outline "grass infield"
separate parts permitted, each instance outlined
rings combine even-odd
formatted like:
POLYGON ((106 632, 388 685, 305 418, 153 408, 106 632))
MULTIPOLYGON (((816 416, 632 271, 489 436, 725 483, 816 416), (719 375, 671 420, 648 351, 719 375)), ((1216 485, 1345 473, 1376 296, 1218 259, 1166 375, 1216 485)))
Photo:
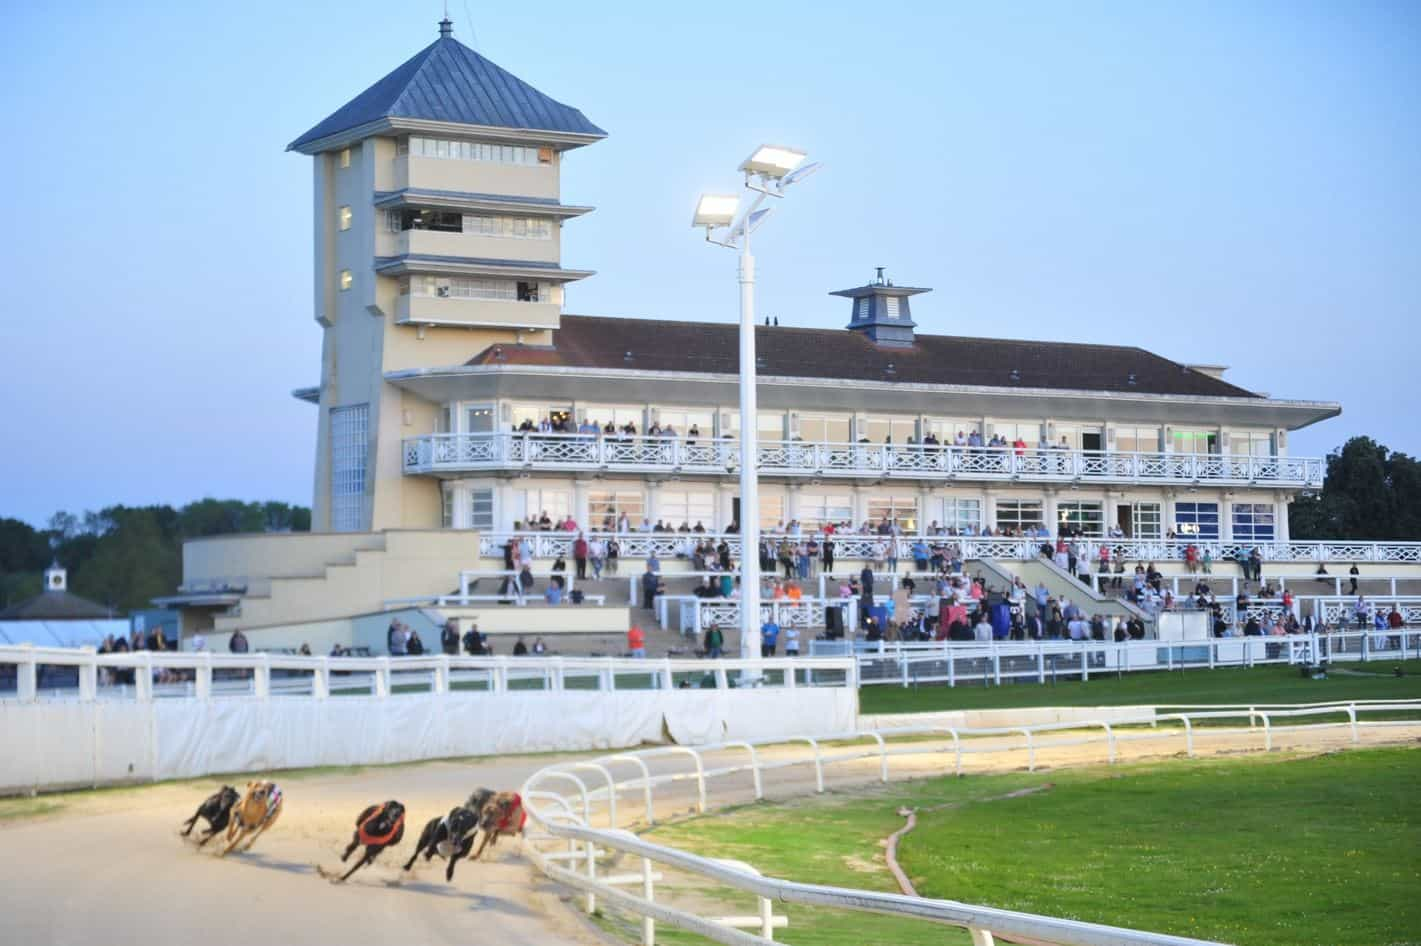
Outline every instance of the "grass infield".
POLYGON ((1336 664, 1326 680, 1304 679, 1296 667, 1281 666, 1165 671, 1093 676, 1088 682, 1060 680, 1054 685, 1025 682, 994 687, 929 685, 908 688, 892 685, 869 685, 860 689, 860 712, 868 714, 1048 706, 1163 705, 1304 703, 1351 700, 1421 699, 1421 660, 1336 664), (1396 667, 1402 668, 1403 677, 1391 675, 1396 667))
MULTIPOLYGON (((1307 758, 1280 756, 1187 761, 930 780, 866 792, 850 800, 835 795, 786 805, 745 807, 658 828, 648 837, 699 853, 745 860, 770 876, 896 892, 880 842, 904 824, 899 806, 918 807, 918 827, 900 843, 900 862, 922 895, 1253 946, 1421 943, 1421 823, 1415 804, 1421 793, 1421 749, 1364 749, 1307 758), (1038 793, 1008 798, 1016 790, 1050 785, 1038 793)), ((776 938, 808 946, 903 946, 970 942, 965 933, 915 921, 784 905, 792 925, 776 938)), ((658 928, 658 942, 698 942, 674 930, 658 928)), ((735 912, 753 912, 743 896, 726 904, 735 912)))

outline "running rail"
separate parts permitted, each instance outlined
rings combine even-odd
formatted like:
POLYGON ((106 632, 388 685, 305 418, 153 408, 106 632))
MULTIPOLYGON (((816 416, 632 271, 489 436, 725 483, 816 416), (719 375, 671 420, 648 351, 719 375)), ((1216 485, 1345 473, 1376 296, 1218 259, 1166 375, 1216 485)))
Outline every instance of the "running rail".
POLYGON ((662 747, 549 766, 531 775, 521 789, 533 826, 525 852, 543 874, 585 894, 586 910, 595 911, 598 898, 641 917, 643 946, 653 946, 656 922, 668 923, 724 944, 773 943, 773 930, 788 924, 788 918, 772 913, 775 903, 828 907, 912 918, 967 929, 975 946, 993 946, 995 938, 1062 946, 1210 946, 1207 941, 955 902, 764 877, 748 865, 716 860, 641 839, 617 825, 615 797, 623 790, 645 799, 645 824, 651 824, 655 788, 694 780, 697 811, 707 811, 710 789, 726 776, 748 772, 753 775, 755 798, 761 798, 763 773, 796 766, 812 766, 816 791, 823 792, 826 766, 862 759, 878 759, 878 781, 889 781, 889 758, 902 755, 953 754, 955 770, 960 774, 963 754, 1025 751, 1034 770, 1036 749, 1104 743, 1113 765, 1119 742, 1184 738, 1186 755, 1193 758, 1197 723, 1247 719, 1247 727, 1209 726, 1208 734, 1261 734, 1263 751, 1273 748, 1273 720, 1346 715, 1346 720, 1296 724, 1288 729, 1347 727, 1354 746, 1360 742, 1360 727, 1417 726, 1418 720, 1363 720, 1367 713, 1421 713, 1421 700, 1322 703, 1288 708, 1258 705, 1144 714, 1137 718, 991 728, 917 727, 786 741, 662 747), (657 866, 671 867, 756 897, 758 913, 740 917, 707 917, 656 899, 657 866), (599 856, 640 858, 640 871, 599 876, 599 856), (609 775, 612 763, 636 762, 638 777, 619 781, 609 775), (592 789, 570 770, 590 768, 602 775, 607 787, 592 789), (768 758, 759 750, 772 745, 782 750, 803 745, 808 751, 786 758, 768 758), (1021 736, 1005 745, 971 746, 973 738, 1021 736), (707 754, 733 755, 735 762, 707 768, 707 754), (605 810, 607 827, 594 827, 594 805, 605 810), (691 770, 665 763, 689 757, 691 770), (554 789, 572 784, 578 793, 570 797, 554 789), (565 850, 544 849, 538 845, 565 842, 565 850), (951 743, 922 741, 923 736, 950 738, 951 743), (1159 723, 1177 723, 1179 728, 1157 728, 1159 723))

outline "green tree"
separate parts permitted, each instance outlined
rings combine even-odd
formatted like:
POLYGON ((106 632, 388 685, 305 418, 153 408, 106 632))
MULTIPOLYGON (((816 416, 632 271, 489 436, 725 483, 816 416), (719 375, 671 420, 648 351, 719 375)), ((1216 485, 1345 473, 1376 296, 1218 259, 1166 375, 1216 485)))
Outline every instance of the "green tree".
POLYGON ((1289 506, 1290 536, 1298 539, 1421 540, 1421 463, 1407 454, 1392 451, 1368 437, 1355 437, 1328 455, 1325 480, 1321 492, 1301 496, 1289 506))

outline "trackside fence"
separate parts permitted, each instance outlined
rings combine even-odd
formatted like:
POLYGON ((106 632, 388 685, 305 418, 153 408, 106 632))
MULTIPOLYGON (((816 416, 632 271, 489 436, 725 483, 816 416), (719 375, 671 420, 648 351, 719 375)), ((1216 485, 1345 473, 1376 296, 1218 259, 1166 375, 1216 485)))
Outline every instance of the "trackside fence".
POLYGON ((521 790, 533 821, 524 850, 542 873, 580 892, 588 913, 605 903, 640 917, 642 946, 654 944, 657 923, 669 924, 725 944, 767 943, 792 918, 774 913, 778 904, 827 907, 911 918, 969 930, 975 946, 992 946, 998 936, 1005 940, 1071 946, 1200 946, 1206 941, 961 903, 765 877, 746 864, 716 860, 636 837, 626 827, 656 824, 657 797, 683 811, 688 790, 700 814, 720 804, 744 803, 747 774, 756 800, 764 799, 767 775, 792 768, 803 774, 787 784, 823 793, 828 770, 863 761, 880 783, 890 780, 892 759, 907 756, 942 756, 945 772, 961 773, 964 756, 975 754, 1024 754, 1028 770, 1035 770, 1038 750, 1103 743, 1113 765, 1121 743, 1148 740, 1177 744, 1191 759, 1204 726, 1210 736, 1243 734, 1255 749, 1272 750, 1276 722, 1288 722, 1288 730, 1346 728, 1357 745, 1362 728, 1421 726, 1421 700, 1387 702, 1342 702, 1290 707, 1244 706, 1143 714, 1138 718, 1043 724, 1007 728, 921 727, 874 731, 856 730, 829 737, 655 748, 548 766, 531 775, 521 790), (755 909, 742 916, 707 916, 704 905, 709 888, 741 892, 754 899, 755 909), (680 904, 662 882, 665 867, 694 877, 699 907, 680 904), (1411 716, 1410 720, 1378 719, 1380 714, 1411 716))
POLYGON ((1062 680, 1088 680, 1095 675, 1285 664, 1392 661, 1421 658, 1421 628, 1176 641, 1151 640, 1118 642, 1065 640, 961 642, 809 641, 808 653, 814 657, 855 657, 861 685, 1000 685, 1004 683, 1046 683, 1062 680))
POLYGON ((464 691, 498 693, 521 691, 611 691, 674 689, 730 689, 751 680, 757 688, 854 687, 856 663, 845 658, 723 660, 534 657, 469 657, 442 655, 415 657, 327 657, 269 654, 220 654, 208 652, 141 652, 100 655, 91 648, 47 648, 23 645, 0 647, 0 698, 30 702, 40 699, 149 701, 164 699, 278 698, 299 697, 321 699, 352 694, 394 699, 404 695, 464 691))

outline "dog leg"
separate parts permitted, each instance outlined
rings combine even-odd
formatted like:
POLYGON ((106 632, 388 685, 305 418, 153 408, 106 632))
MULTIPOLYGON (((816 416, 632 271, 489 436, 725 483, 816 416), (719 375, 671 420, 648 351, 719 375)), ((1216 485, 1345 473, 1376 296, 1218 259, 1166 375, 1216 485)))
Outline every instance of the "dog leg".
POLYGON ((216 830, 211 830, 201 837, 197 845, 199 849, 201 848, 220 832, 216 830))
POLYGON ((229 838, 228 842, 219 853, 219 857, 224 857, 232 851, 243 838, 245 835, 245 831, 239 831, 235 833, 235 838, 229 838))
POLYGON ((338 882, 344 882, 354 873, 359 869, 373 862, 374 855, 370 853, 370 849, 367 848, 365 855, 356 862, 345 874, 340 877, 338 882))
POLYGON ((446 870, 446 882, 451 883, 457 862, 468 853, 469 847, 457 848, 451 852, 446 870))
MULTIPOLYGON (((408 861, 404 864, 403 869, 405 871, 410 871, 423 848, 417 847, 412 854, 408 861)), ((426 860, 428 860, 428 855, 426 855, 426 860)))
POLYGON ((349 857, 359 846, 359 835, 357 831, 351 842, 347 847, 341 856, 340 860, 344 863, 349 857))
POLYGON ((185 829, 181 833, 184 838, 190 835, 200 815, 196 814, 194 816, 185 822, 185 829))
POLYGON ((489 841, 490 832, 481 832, 479 845, 473 854, 471 855, 470 860, 478 860, 489 841))

